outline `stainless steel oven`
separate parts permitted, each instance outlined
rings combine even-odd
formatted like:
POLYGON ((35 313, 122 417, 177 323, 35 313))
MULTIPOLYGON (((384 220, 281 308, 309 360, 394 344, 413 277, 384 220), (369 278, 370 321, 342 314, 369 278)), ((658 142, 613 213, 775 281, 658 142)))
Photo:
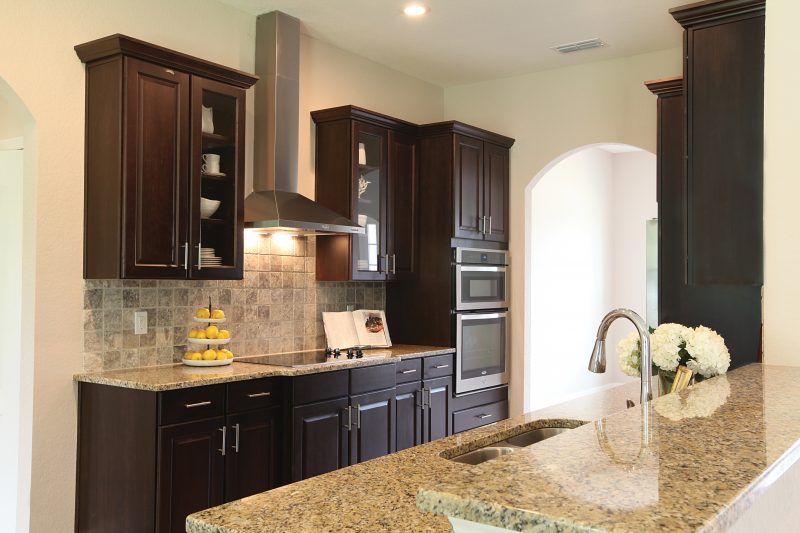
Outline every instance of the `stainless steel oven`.
POLYGON ((455 313, 456 329, 456 382, 456 394, 507 384, 509 372, 509 313, 505 310, 484 312, 455 313))
POLYGON ((468 248, 454 248, 454 255, 455 298, 454 307, 455 311, 486 309, 508 308, 508 252, 500 250, 491 250, 468 248))

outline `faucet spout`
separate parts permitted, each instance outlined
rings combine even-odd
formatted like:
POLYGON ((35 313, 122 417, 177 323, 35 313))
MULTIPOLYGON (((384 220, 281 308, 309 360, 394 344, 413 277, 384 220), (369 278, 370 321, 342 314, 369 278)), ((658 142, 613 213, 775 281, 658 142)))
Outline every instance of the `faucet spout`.
POLYGON ((595 344, 590 359, 588 369, 595 373, 604 373, 606 369, 605 342, 609 326, 618 318, 626 318, 635 326, 640 338, 640 363, 641 385, 640 400, 642 404, 652 399, 652 357, 650 349, 650 337, 646 323, 641 316, 629 309, 620 308, 609 312, 602 320, 598 329, 595 344))

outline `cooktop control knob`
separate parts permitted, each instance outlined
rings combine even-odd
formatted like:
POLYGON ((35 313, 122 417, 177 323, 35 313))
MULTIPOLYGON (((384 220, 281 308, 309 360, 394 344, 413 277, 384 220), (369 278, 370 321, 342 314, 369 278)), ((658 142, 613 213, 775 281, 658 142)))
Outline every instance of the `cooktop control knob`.
POLYGON ((352 348, 348 348, 347 353, 347 357, 348 359, 352 359, 354 356, 354 352, 352 348))
POLYGON ((337 347, 334 351, 334 358, 339 358, 341 354, 341 350, 338 348, 337 347))
POLYGON ((356 353, 356 358, 363 358, 364 356, 363 351, 362 349, 358 349, 356 353))

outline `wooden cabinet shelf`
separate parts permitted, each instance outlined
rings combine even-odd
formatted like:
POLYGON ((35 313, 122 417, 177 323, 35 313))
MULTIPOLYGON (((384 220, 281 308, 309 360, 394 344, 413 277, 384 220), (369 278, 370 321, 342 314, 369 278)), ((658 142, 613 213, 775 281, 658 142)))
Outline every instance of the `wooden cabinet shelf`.
POLYGON ((242 279, 243 273, 245 89, 257 81, 256 77, 118 34, 74 47, 86 67, 86 133, 84 277, 88 279, 242 279), (213 232, 203 236, 203 229, 217 222, 201 222, 200 197, 221 201, 214 218, 222 220, 213 232), (228 268, 197 267, 201 247, 212 247, 224 258, 228 268), (220 177, 202 174, 203 154, 219 155, 220 177), (214 133, 201 132, 203 107, 212 108, 214 133))

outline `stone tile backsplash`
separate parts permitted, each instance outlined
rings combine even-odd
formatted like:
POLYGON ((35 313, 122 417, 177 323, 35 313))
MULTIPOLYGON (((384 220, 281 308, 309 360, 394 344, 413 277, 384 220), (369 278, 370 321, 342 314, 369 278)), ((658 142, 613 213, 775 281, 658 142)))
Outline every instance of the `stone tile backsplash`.
POLYGON ((231 331, 232 341, 228 347, 238 356, 322 348, 326 345, 321 317, 322 311, 344 311, 349 304, 359 308, 385 308, 385 288, 383 283, 351 282, 347 283, 317 282, 315 278, 315 237, 293 238, 284 243, 260 236, 251 240, 249 235, 245 247, 245 275, 243 280, 227 281, 149 280, 86 280, 84 288, 83 323, 83 364, 85 372, 156 365, 179 362, 186 349, 186 336, 190 327, 198 326, 191 319, 197 307, 208 306, 209 297, 214 307, 221 307, 226 313, 225 328, 231 331), (139 310, 148 312, 148 329, 145 335, 134 335, 134 312, 139 310))

